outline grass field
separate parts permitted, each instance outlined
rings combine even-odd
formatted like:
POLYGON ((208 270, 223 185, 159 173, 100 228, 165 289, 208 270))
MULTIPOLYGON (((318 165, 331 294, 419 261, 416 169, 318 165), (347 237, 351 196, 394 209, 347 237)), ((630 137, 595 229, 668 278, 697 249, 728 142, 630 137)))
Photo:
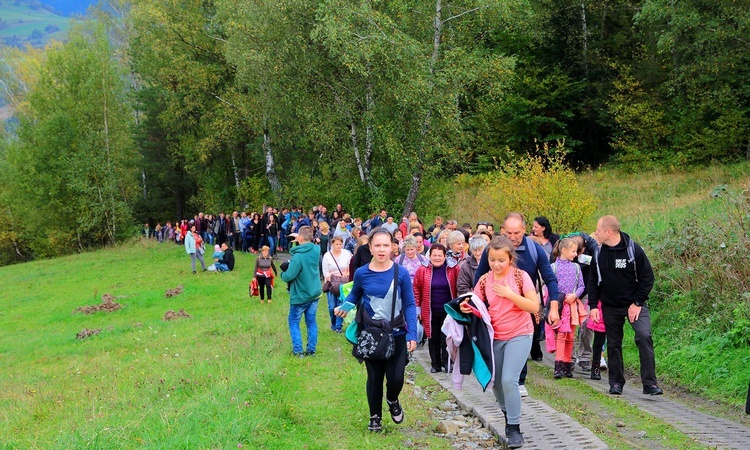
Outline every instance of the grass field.
MULTIPOLYGON (((292 358, 287 324, 288 298, 282 283, 271 305, 248 299, 247 289, 252 257, 240 253, 235 273, 191 273, 183 247, 138 242, 118 248, 0 268, 4 291, 0 300, 0 354, 3 362, 0 372, 2 382, 0 440, 6 448, 355 448, 394 448, 408 438, 418 447, 447 448, 447 442, 432 435, 433 425, 429 416, 430 401, 413 398, 408 383, 401 398, 408 418, 401 427, 385 421, 386 434, 372 437, 366 430, 368 415, 364 386, 366 371, 349 354, 351 348, 342 336, 326 329, 327 307, 321 301, 318 313, 320 328, 319 353, 314 358, 292 358), (97 304, 106 292, 126 307, 110 313, 101 312, 88 316, 72 312, 80 306, 97 304), (166 322, 161 319, 165 312, 182 308, 195 318, 166 322), (76 334, 84 328, 101 329, 101 334, 77 341, 76 334), (183 294, 165 299, 165 290, 184 284, 183 294)), ((416 383, 424 387, 434 384, 423 371, 410 364, 416 383)), ((436 393, 435 404, 445 400, 436 393)))
POLYGON ((35 29, 45 34, 38 44, 43 44, 47 42, 51 39, 61 40, 69 28, 70 24, 70 19, 66 17, 56 15, 44 9, 33 10, 26 5, 14 5, 13 1, 7 0, 2 0, 0 3, 0 17, 8 26, 0 29, 0 38, 3 38, 15 36, 23 40, 30 41, 31 34, 35 29), (47 34, 44 30, 49 25, 53 25, 58 27, 59 31, 47 34))

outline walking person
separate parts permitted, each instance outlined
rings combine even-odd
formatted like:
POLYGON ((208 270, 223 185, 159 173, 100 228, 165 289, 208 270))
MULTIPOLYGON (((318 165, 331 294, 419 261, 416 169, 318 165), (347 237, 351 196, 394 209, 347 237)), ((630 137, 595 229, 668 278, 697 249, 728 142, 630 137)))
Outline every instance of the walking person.
MULTIPOLYGON (((485 251, 490 271, 480 277, 473 292, 487 305, 493 329, 493 348, 495 367, 495 380, 493 392, 506 420, 505 432, 509 448, 520 448, 524 441, 520 430, 521 408, 521 396, 519 390, 519 377, 530 351, 534 332, 534 324, 531 316, 539 311, 540 303, 534 285, 528 273, 517 267, 516 245, 505 236, 493 238, 485 251)), ((472 312, 466 300, 461 302, 461 312, 468 314, 472 312)))
POLYGON ((399 401, 399 396, 403 387, 408 353, 416 350, 417 338, 417 317, 411 281, 407 270, 397 270, 398 265, 391 261, 392 236, 388 230, 381 227, 373 229, 369 236, 369 247, 373 260, 355 272, 353 286, 343 305, 335 309, 335 314, 342 318, 356 306, 362 307, 363 321, 360 325, 366 330, 372 322, 387 321, 392 332, 395 348, 393 355, 384 361, 365 360, 367 371, 366 389, 370 418, 368 429, 372 432, 382 432, 383 381, 386 381, 386 401, 393 421, 398 424, 404 421, 404 412, 399 401))
POLYGON ((457 281, 459 269, 457 266, 449 266, 446 261, 446 248, 440 244, 433 244, 428 254, 430 263, 427 267, 421 266, 416 271, 413 288, 416 303, 419 308, 424 332, 427 337, 431 364, 430 372, 434 373, 443 371, 448 372, 449 368, 448 352, 446 346, 446 337, 441 328, 447 314, 444 308, 445 304, 457 297, 457 281))
POLYGON ((292 343, 293 356, 315 356, 318 336, 318 329, 316 319, 318 300, 321 294, 321 287, 319 275, 319 267, 320 251, 319 247, 311 242, 312 236, 312 229, 308 226, 301 226, 298 232, 290 235, 298 244, 290 250, 291 260, 281 264, 281 279, 289 285, 290 307, 288 321, 292 343), (304 316, 307 332, 307 345, 304 351, 300 326, 300 320, 304 316))
POLYGON ((196 259, 200 261, 203 272, 207 270, 203 256, 203 248, 202 239, 197 234, 195 225, 194 223, 190 225, 189 232, 186 233, 184 245, 185 245, 186 252, 191 258, 191 265, 192 273, 196 275, 196 259))
POLYGON ((578 244, 571 238, 564 238, 556 243, 552 252, 554 262, 550 265, 557 278, 559 294, 557 299, 549 298, 549 313, 545 329, 548 343, 547 352, 555 352, 555 362, 553 376, 557 380, 563 377, 572 378, 574 366, 572 358, 576 329, 587 315, 580 298, 584 290, 584 281, 580 267, 573 261, 577 258, 578 244))
POLYGON ((267 292, 267 298, 269 305, 272 301, 273 281, 278 272, 271 255, 269 246, 263 246, 261 250, 261 254, 257 257, 254 270, 254 275, 258 283, 260 298, 260 304, 264 303, 267 292))
POLYGON ((655 360, 651 330, 649 309, 647 303, 649 294, 654 284, 654 274, 648 258, 642 248, 620 229, 620 224, 616 217, 609 215, 600 218, 597 224, 596 237, 601 246, 592 260, 588 286, 590 318, 594 323, 604 320, 609 364, 608 374, 610 387, 609 394, 621 395, 625 380, 623 372, 622 345, 624 321, 627 317, 635 333, 635 343, 639 351, 641 380, 643 384, 643 393, 649 395, 661 395, 664 391, 658 386, 655 370, 655 360), (597 300, 601 300, 602 318, 596 308, 597 300))
MULTIPOLYGON (((324 278, 324 282, 330 282, 339 285, 348 282, 349 276, 349 265, 352 257, 352 253, 343 248, 343 240, 341 236, 334 236, 331 240, 331 249, 322 257, 322 273, 324 278)), ((326 294, 327 296, 331 330, 337 332, 342 332, 343 319, 334 315, 334 309, 340 304, 338 287, 329 290, 326 294)))
MULTIPOLYGON (((517 212, 513 212, 506 215, 502 228, 503 236, 507 237, 514 246, 516 258, 516 265, 531 277, 532 282, 536 285, 540 276, 547 287, 550 298, 558 298, 558 289, 557 280, 550 266, 549 260, 541 246, 525 235, 526 223, 523 215, 517 212)), ((530 354, 531 358, 536 361, 542 361, 543 355, 539 341, 541 333, 541 325, 535 321, 534 332, 530 354)), ((488 249, 484 249, 475 276, 475 284, 481 276, 490 270, 488 263, 488 249)), ((525 383, 527 369, 525 362, 519 380, 519 389, 522 396, 527 396, 528 392, 525 383)))

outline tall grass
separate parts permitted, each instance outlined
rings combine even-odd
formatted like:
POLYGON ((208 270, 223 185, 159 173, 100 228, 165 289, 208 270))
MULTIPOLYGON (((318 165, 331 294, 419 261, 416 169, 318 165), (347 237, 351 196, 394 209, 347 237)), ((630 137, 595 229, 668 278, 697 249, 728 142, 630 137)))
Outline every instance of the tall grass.
MULTIPOLYGON (((597 210, 582 221, 581 230, 593 232, 598 217, 611 213, 619 218, 623 229, 645 248, 656 274, 656 283, 651 295, 651 307, 658 377, 732 405, 744 403, 750 371, 750 250, 748 238, 750 231, 750 209, 748 189, 750 185, 750 162, 680 170, 634 172, 613 168, 603 168, 577 175, 577 184, 598 201, 597 210)), ((465 183, 454 188, 457 201, 447 216, 462 221, 482 213, 480 197, 491 198, 482 192, 480 184, 465 183)), ((626 365, 636 369, 638 361, 631 331, 625 340, 626 365)), ((572 231, 552 222, 553 230, 562 233, 572 231)), ((501 217, 509 211, 496 210, 493 217, 501 217)), ((486 214, 475 220, 488 220, 486 214)))
MULTIPOLYGON (((181 246, 138 243, 119 248, 0 268, 4 291, 0 300, 0 343, 2 391, 0 395, 0 442, 11 448, 280 448, 394 448, 407 439, 420 446, 447 448, 447 442, 433 436, 429 409, 443 398, 428 400, 413 398, 409 384, 401 395, 408 421, 399 427, 386 423, 386 434, 373 436, 366 432, 368 412, 364 391, 365 371, 349 354, 350 348, 341 335, 330 332, 325 325, 328 314, 323 302, 319 308, 320 339, 318 356, 304 359, 292 358, 287 323, 288 299, 283 283, 277 284, 274 303, 262 305, 248 298, 247 286, 253 261, 250 255, 238 254, 236 272, 190 274, 189 260, 181 246), (102 294, 111 293, 125 308, 111 313, 73 314, 76 307, 98 303, 102 294), (161 320, 166 310, 183 308, 195 318, 168 322, 161 320), (102 329, 101 333, 82 341, 74 336, 84 328, 102 329), (165 299, 165 290, 183 283, 184 294, 165 299)), ((432 385, 429 376, 409 365, 417 384, 432 385)))

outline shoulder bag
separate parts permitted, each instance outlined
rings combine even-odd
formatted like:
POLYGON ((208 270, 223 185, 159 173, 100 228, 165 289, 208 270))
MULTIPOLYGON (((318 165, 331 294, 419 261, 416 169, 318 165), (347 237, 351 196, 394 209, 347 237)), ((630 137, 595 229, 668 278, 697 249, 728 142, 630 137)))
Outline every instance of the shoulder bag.
MULTIPOLYGON (((383 361, 390 359, 393 355, 395 351, 395 344, 392 332, 391 324, 395 315, 395 309, 398 287, 398 264, 394 264, 394 286, 390 321, 381 320, 381 326, 371 324, 366 328, 360 330, 357 342, 354 346, 352 353, 358 360, 383 361)), ((359 327, 362 327, 363 314, 365 309, 362 305, 358 311, 358 316, 359 327)))

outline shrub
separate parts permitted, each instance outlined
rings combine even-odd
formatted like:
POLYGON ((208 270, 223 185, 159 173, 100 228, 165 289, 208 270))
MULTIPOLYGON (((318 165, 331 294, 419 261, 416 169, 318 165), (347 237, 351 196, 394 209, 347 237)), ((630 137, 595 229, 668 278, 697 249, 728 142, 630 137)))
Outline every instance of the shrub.
POLYGON ((460 177, 456 180, 468 191, 474 193, 474 198, 467 198, 460 202, 465 209, 467 205, 477 215, 466 218, 471 220, 491 218, 496 224, 501 224, 505 215, 512 211, 522 212, 530 221, 537 216, 547 216, 555 231, 565 232, 580 229, 592 216, 597 207, 598 199, 581 187, 578 182, 575 173, 565 161, 564 144, 560 142, 553 148, 546 144, 534 155, 527 155, 503 166, 494 172, 475 177, 460 177))
POLYGON ((697 211, 690 220, 671 224, 666 231, 652 238, 652 262, 659 276, 655 301, 660 304, 660 309, 681 312, 666 319, 672 322, 694 342, 706 333, 724 338, 718 342, 738 348, 750 345, 750 260, 747 256, 750 251, 750 188, 746 186, 738 192, 732 192, 725 186, 719 186, 710 193, 720 211, 713 219, 701 218, 697 211))

